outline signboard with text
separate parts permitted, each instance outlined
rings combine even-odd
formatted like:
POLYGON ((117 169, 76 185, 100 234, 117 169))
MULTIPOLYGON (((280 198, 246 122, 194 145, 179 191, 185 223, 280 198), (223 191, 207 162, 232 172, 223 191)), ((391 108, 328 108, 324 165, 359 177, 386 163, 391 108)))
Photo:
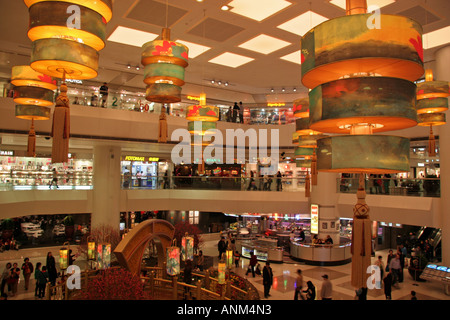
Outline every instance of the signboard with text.
POLYGON ((318 234, 319 220, 319 205, 315 204, 311 204, 311 234, 318 234))

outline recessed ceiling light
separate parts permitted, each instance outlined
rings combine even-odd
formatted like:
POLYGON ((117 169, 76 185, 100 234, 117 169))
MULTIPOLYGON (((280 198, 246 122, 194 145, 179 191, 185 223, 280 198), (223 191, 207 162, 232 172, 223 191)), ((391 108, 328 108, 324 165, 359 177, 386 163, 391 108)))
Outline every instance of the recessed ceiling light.
POLYGON ((128 64, 127 67, 129 70, 131 67, 131 65, 128 64))
POLYGON ((189 51, 188 56, 189 54, 189 58, 192 59, 197 57, 202 54, 211 49, 210 47, 205 46, 190 42, 182 40, 178 40, 176 41, 182 44, 183 44, 188 47, 189 51))
MULTIPOLYGON (((386 6, 395 2, 397 0, 367 0, 367 6, 375 5, 381 8, 382 7, 386 6)), ((346 0, 331 0, 330 3, 339 7, 345 10, 346 10, 346 0)))
POLYGON ((262 34, 238 46, 243 48, 264 54, 268 54, 290 45, 291 43, 263 34, 262 34))
POLYGON ((324 21, 329 19, 312 11, 307 11, 299 16, 288 21, 278 26, 278 28, 282 29, 289 32, 302 36, 308 32, 308 31, 324 21))
POLYGON ((159 35, 147 32, 142 31, 121 26, 118 26, 109 37, 108 40, 109 41, 115 42, 128 45, 140 47, 147 42, 155 40, 159 35))
POLYGON ((442 45, 450 42, 450 26, 448 26, 443 28, 424 34, 423 35, 423 47, 424 49, 428 49, 442 45))
POLYGON ((254 60, 253 58, 248 57, 228 52, 226 52, 210 60, 209 61, 209 62, 234 68, 236 68, 250 62, 254 60))
POLYGON ((218 81, 218 85, 221 85, 223 83, 220 81, 218 81))
POLYGON ((221 10, 226 11, 230 10, 230 6, 227 5, 223 5, 221 8, 221 10))
POLYGON ((292 4, 290 2, 282 0, 232 0, 228 5, 232 6, 231 12, 241 15, 254 20, 261 21, 284 9, 292 4))
POLYGON ((281 59, 298 64, 301 64, 301 57, 300 50, 299 50, 287 55, 279 58, 281 59))

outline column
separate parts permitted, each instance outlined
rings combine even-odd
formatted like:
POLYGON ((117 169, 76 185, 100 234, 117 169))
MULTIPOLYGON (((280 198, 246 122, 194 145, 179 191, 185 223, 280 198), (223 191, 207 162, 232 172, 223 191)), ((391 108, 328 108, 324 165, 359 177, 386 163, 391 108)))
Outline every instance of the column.
POLYGON ((319 172, 317 178, 317 185, 312 185, 311 195, 310 200, 311 204, 319 204, 319 231, 318 238, 325 240, 329 234, 332 239, 334 244, 340 244, 340 220, 337 214, 336 206, 338 197, 337 190, 337 180, 340 174, 334 173, 319 172))
MULTIPOLYGON (((450 265, 450 215, 448 209, 450 206, 450 197, 446 196, 450 194, 450 126, 448 123, 442 126, 439 126, 439 145, 440 167, 440 184, 441 188, 440 209, 440 227, 442 230, 442 238, 441 242, 442 250, 442 261, 443 265, 450 265)), ((438 50, 435 54, 435 80, 440 81, 450 81, 450 46, 448 46, 438 50)), ((447 111, 447 119, 449 118, 447 111)))
POLYGON ((120 164, 121 158, 121 148, 116 146, 94 146, 94 177, 93 181, 94 185, 93 194, 93 210, 91 218, 91 224, 93 228, 103 225, 107 225, 119 230, 120 218, 120 202, 121 180, 121 168, 120 164))

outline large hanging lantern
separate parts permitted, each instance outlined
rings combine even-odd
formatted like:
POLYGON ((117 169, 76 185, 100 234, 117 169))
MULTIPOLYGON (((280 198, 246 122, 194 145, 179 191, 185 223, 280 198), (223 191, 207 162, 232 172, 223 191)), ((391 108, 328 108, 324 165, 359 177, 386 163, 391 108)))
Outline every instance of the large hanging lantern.
POLYGON ((187 234, 186 235, 182 237, 182 241, 181 252, 182 261, 185 261, 189 260, 193 261, 194 257, 194 238, 187 234))
POLYGON ((409 171, 409 140, 401 137, 373 134, 375 133, 403 129, 417 125, 417 115, 415 111, 415 81, 424 73, 423 64, 422 27, 414 20, 401 16, 380 14, 377 18, 382 28, 369 28, 367 22, 373 20, 373 13, 367 13, 367 2, 363 0, 347 0, 347 16, 325 21, 308 32, 301 38, 302 83, 311 90, 309 94, 310 112, 310 129, 325 133, 338 134, 317 139, 317 169, 322 171, 360 174, 360 184, 355 205, 352 247, 352 271, 351 284, 356 288, 366 287, 367 268, 371 263, 371 224, 368 207, 365 203, 364 173, 382 174, 409 171))
POLYGON ((54 95, 54 90, 57 88, 55 80, 48 76, 35 71, 29 66, 14 66, 12 69, 11 82, 14 86, 14 102, 18 104, 15 107, 15 114, 17 118, 28 120, 31 120, 31 125, 28 137, 27 156, 32 157, 36 156, 36 136, 34 126, 34 120, 49 120, 51 111, 50 107, 53 103, 54 95))
POLYGON ((89 1, 81 0, 67 0, 63 1, 47 0, 24 0, 29 9, 29 25, 28 36, 32 42, 31 62, 30 66, 36 71, 52 77, 61 78, 61 97, 57 98, 53 117, 52 136, 52 163, 63 163, 68 161, 68 157, 70 129, 70 120, 69 101, 66 94, 67 90, 65 83, 66 78, 75 79, 91 79, 97 76, 99 53, 105 46, 106 24, 112 17, 112 0, 104 0, 89 1))
POLYGON ((171 276, 175 276, 179 274, 180 272, 180 248, 174 245, 170 246, 172 247, 167 247, 166 252, 166 270, 167 274, 171 276))
POLYGON ((185 69, 188 65, 188 49, 185 45, 170 40, 170 29, 165 27, 162 31, 161 40, 156 40, 145 43, 142 47, 143 49, 141 62, 144 66, 144 82, 147 86, 146 93, 146 100, 161 103, 173 103, 181 101, 181 88, 184 84, 185 69))
POLYGON ((425 81, 418 84, 417 87, 416 97, 417 101, 416 107, 418 116, 418 126, 429 126, 430 128, 428 146, 428 152, 429 156, 436 156, 436 144, 432 126, 438 126, 446 124, 446 117, 443 112, 448 110, 448 97, 450 94, 449 87, 449 83, 444 81, 434 81, 432 70, 426 70, 425 81))
POLYGON ((88 252, 87 257, 88 255, 88 260, 95 260, 96 252, 96 244, 94 240, 92 239, 91 238, 88 242, 87 246, 88 252))
POLYGON ((293 101, 293 108, 294 116, 298 118, 305 118, 309 117, 309 102, 308 98, 300 98, 302 99, 297 99, 293 101))
POLYGON ((233 266, 234 254, 233 250, 229 249, 227 249, 225 253, 226 260, 226 266, 227 268, 231 268, 233 266))

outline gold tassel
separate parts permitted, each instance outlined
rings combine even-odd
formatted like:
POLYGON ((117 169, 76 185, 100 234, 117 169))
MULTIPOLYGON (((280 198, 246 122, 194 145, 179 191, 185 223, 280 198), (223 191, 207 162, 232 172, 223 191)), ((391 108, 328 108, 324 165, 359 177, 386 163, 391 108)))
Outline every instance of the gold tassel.
POLYGON ((308 173, 305 178, 305 197, 309 198, 310 196, 310 177, 309 173, 308 173))
POLYGON ((316 150, 314 147, 313 152, 313 153, 311 165, 311 184, 313 185, 317 185, 317 161, 316 150))
POLYGON ((52 130, 51 135, 53 139, 52 144, 52 163, 63 163, 68 162, 69 145, 70 129, 70 104, 69 100, 67 96, 67 85, 63 82, 60 88, 61 94, 56 98, 55 109, 53 115, 52 130))
POLYGON ((34 128, 34 119, 32 119, 31 126, 28 137, 27 154, 28 157, 35 157, 36 155, 36 136, 34 128))
POLYGON ((429 156, 436 156, 436 141, 433 132, 431 124, 430 127, 430 131, 428 143, 428 152, 429 156))
POLYGON ((166 117, 166 108, 164 107, 161 108, 161 113, 159 119, 159 125, 158 132, 159 130, 158 138, 158 142, 161 143, 166 143, 167 141, 168 133, 168 129, 166 117))

